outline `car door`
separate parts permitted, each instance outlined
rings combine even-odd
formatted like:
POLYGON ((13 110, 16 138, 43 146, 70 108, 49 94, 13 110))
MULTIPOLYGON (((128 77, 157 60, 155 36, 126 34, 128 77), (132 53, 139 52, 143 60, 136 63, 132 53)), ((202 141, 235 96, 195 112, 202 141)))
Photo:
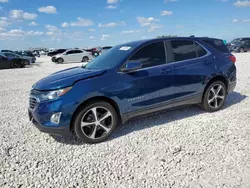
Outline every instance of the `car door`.
POLYGON ((9 62, 7 57, 0 55, 0 69, 12 68, 11 67, 11 66, 10 62, 9 62))
MULTIPOLYGON (((195 103, 200 102, 203 92, 204 88, 204 84, 209 77, 214 73, 216 68, 214 63, 214 59, 213 55, 200 44, 192 40, 173 40, 169 41, 172 51, 172 58, 173 70, 174 78, 173 76, 174 82, 173 87, 174 97, 176 101, 183 101, 184 105, 186 100, 187 103, 195 103), (190 99, 190 101, 187 100, 190 99)), ((179 103, 174 103, 177 105, 179 103)))
POLYGON ((121 83, 123 84, 122 88, 124 88, 120 94, 126 98, 124 105, 126 109, 125 111, 129 113, 129 112, 133 113, 128 116, 135 116, 134 111, 143 111, 153 109, 165 104, 171 100, 172 96, 172 86, 173 80, 172 69, 172 65, 168 64, 167 65, 167 61, 164 42, 162 41, 146 45, 139 50, 133 55, 132 55, 124 65, 128 62, 141 62, 143 66, 139 69, 130 73, 125 73, 121 72, 121 83))
POLYGON ((250 39, 247 39, 246 42, 246 50, 249 51, 250 51, 250 39))
POLYGON ((65 62, 74 62, 74 56, 75 50, 70 50, 66 52, 63 58, 65 62))
POLYGON ((83 54, 84 56, 83 51, 79 50, 75 50, 74 57, 74 62, 81 62, 82 60, 83 54))

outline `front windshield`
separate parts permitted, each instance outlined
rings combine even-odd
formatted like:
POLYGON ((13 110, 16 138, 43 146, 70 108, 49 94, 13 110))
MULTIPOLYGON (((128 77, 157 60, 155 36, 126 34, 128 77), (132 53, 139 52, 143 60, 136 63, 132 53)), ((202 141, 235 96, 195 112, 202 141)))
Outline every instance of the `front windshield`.
POLYGON ((123 61, 135 47, 136 46, 134 46, 119 45, 112 48, 106 52, 96 58, 85 66, 84 68, 91 69, 107 69, 112 68, 121 63, 121 61, 123 61))

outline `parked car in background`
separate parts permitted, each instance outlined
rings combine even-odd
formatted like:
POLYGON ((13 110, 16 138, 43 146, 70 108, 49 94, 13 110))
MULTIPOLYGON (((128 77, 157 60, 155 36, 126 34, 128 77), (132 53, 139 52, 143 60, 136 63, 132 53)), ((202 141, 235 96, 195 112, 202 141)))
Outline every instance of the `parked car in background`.
POLYGON ((94 57, 100 56, 98 55, 102 52, 102 48, 100 47, 94 47, 96 48, 86 49, 85 50, 85 51, 90 52, 92 56, 96 56, 94 57))
POLYGON ((39 57, 40 57, 40 53, 39 50, 35 50, 31 52, 34 54, 32 55, 39 57))
POLYGON ((120 122, 123 123, 131 118, 169 108, 191 104, 199 104, 205 111, 212 112, 220 110, 223 106, 228 93, 234 90, 236 83, 236 73, 235 58, 229 51, 222 40, 210 38, 180 37, 176 38, 165 38, 137 41, 116 46, 83 67, 76 67, 55 73, 39 81, 33 85, 30 96, 29 115, 30 119, 36 126, 39 130, 52 134, 68 135, 73 132, 82 140, 89 143, 97 143, 106 140, 112 133, 120 122))
POLYGON ((12 52, 14 51, 8 50, 1 50, 1 52, 12 52))
POLYGON ((40 51, 41 56, 42 55, 46 55, 46 52, 42 50, 43 51, 40 51))
POLYGON ((104 46, 106 47, 102 47, 102 53, 104 53, 113 47, 111 46, 104 46))
POLYGON ((230 51, 233 52, 246 52, 250 50, 250 38, 238 38, 236 39, 235 39, 229 43, 227 45, 230 51))
POLYGON ((35 55, 30 51, 15 51, 14 53, 18 54, 22 56, 27 56, 35 58, 35 55))
POLYGON ((18 58, 9 58, 3 54, 1 52, 0 55, 0 69, 4 69, 17 68, 23 68, 25 66, 22 59, 18 58))
POLYGON ((1 52, 14 52, 11 50, 1 50, 1 52))
POLYGON ((11 58, 18 58, 23 59, 23 63, 26 65, 30 65, 31 63, 35 63, 36 59, 35 57, 25 56, 20 55, 15 53, 10 52, 6 52, 4 53, 3 53, 6 57, 11 58))
POLYGON ((68 50, 61 54, 59 54, 55 56, 55 62, 59 63, 70 62, 88 62, 91 58, 92 60, 92 55, 90 53, 83 50, 79 50, 75 49, 77 50, 68 50))
POLYGON ((50 52, 47 53, 47 55, 53 57, 51 56, 56 56, 54 55, 65 53, 63 52, 67 51, 67 49, 57 49, 57 50, 50 52))

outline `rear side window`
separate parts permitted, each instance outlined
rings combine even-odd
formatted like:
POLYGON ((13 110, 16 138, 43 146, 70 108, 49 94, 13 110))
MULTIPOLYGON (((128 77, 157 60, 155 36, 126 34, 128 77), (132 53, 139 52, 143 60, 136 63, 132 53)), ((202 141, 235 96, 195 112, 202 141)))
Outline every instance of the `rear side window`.
POLYGON ((206 43, 209 45, 214 48, 223 53, 229 53, 229 50, 223 42, 222 40, 214 39, 206 39, 202 41, 206 43))
POLYGON ((195 45, 193 41, 185 40, 172 40, 171 43, 172 48, 174 57, 174 61, 182 61, 190 59, 193 59, 197 57, 195 47, 195 45))
POLYGON ((130 61, 140 61, 142 64, 142 68, 152 67, 155 66, 159 65, 164 64, 166 63, 166 59, 165 52, 164 43, 162 42, 155 42, 157 43, 150 44, 142 48, 133 55, 129 60, 130 61))
POLYGON ((68 51, 67 54, 74 54, 75 52, 75 50, 70 50, 72 51, 68 51))
POLYGON ((75 50, 75 53, 84 53, 80 50, 75 50))

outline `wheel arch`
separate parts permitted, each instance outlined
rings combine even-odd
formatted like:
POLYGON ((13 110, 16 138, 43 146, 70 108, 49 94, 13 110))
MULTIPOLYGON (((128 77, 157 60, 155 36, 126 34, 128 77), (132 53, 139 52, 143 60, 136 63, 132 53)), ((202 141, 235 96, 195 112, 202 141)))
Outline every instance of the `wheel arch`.
POLYGON ((74 126, 73 124, 76 117, 76 116, 82 108, 90 103, 101 101, 103 102, 103 101, 108 103, 113 106, 117 114, 119 121, 120 123, 122 119, 119 107, 117 103, 112 99, 105 96, 95 96, 97 97, 92 97, 86 100, 79 105, 74 112, 70 122, 70 131, 73 131, 73 126, 74 126))
POLYGON ((217 81, 221 81, 225 84, 226 88, 226 92, 228 89, 228 85, 229 85, 228 81, 225 76, 221 75, 217 75, 215 76, 208 81, 210 82, 207 83, 205 88, 203 92, 202 101, 204 98, 204 96, 207 89, 213 82, 217 81))

